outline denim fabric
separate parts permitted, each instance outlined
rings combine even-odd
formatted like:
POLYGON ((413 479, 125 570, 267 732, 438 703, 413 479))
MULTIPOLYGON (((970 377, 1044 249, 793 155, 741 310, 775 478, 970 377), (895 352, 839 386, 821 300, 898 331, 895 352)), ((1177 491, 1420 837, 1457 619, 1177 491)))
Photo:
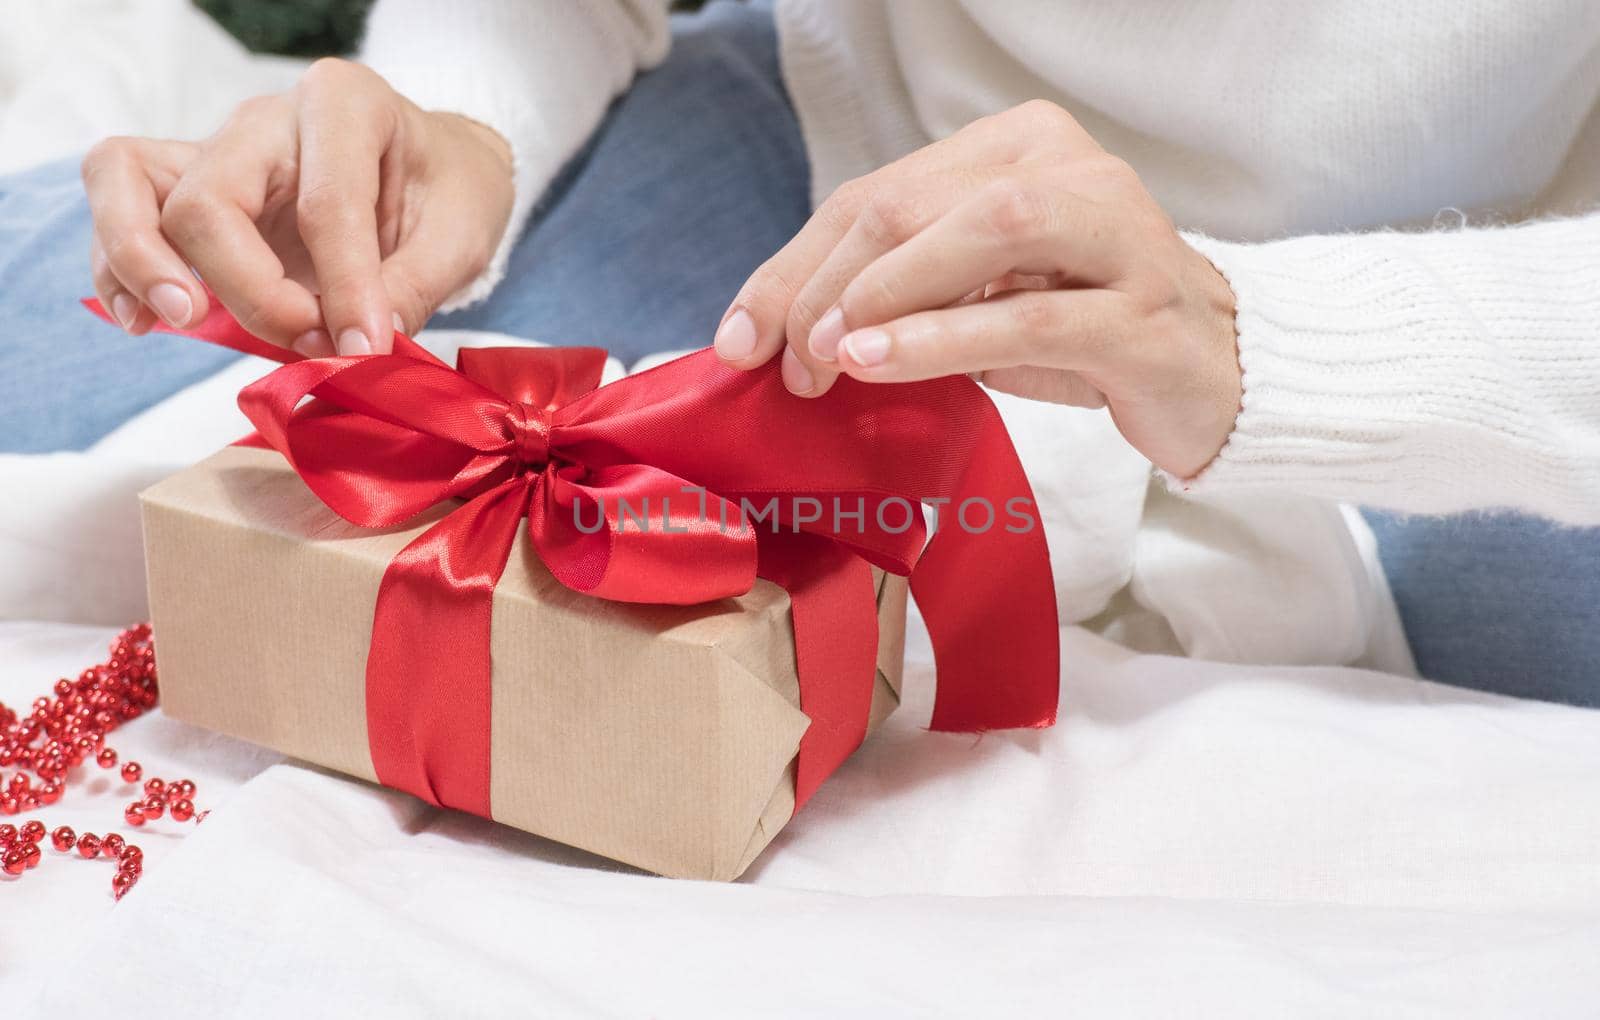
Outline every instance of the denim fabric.
POLYGON ((1379 555, 1420 673, 1429 678, 1460 686, 1538 699, 1600 708, 1600 528, 1564 528, 1546 521, 1509 513, 1478 513, 1444 517, 1406 517, 1368 511, 1364 514, 1377 539, 1379 555))
MULTIPOLYGON (((604 346, 628 363, 650 352, 707 345, 733 293, 755 268, 797 232, 808 216, 808 168, 799 129, 780 80, 775 31, 770 11, 763 6, 715 2, 695 14, 674 17, 674 45, 664 65, 644 74, 612 108, 594 139, 552 184, 511 256, 507 278, 486 303, 433 319, 432 326, 487 329, 553 343, 604 346)), ((218 369, 238 355, 189 340, 158 335, 132 338, 91 318, 76 302, 93 291, 87 263, 91 226, 74 159, 0 179, 0 452, 37 452, 85 448, 135 414, 218 369)))

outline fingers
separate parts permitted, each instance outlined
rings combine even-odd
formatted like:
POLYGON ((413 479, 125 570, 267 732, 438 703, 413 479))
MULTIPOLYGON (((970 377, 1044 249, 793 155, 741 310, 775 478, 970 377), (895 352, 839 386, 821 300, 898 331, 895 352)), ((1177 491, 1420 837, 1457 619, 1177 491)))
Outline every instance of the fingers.
POLYGON ((866 266, 948 210, 952 204, 993 175, 991 170, 979 169, 906 177, 886 184, 869 178, 847 184, 826 200, 796 237, 751 276, 725 316, 714 343, 724 362, 746 369, 764 363, 787 344, 781 367, 786 386, 799 396, 820 396, 830 388, 838 373, 831 355, 844 331, 839 314, 830 316, 845 285, 866 266))
POLYGON ((848 333, 839 346, 838 368, 856 379, 874 382, 906 382, 951 375, 1034 366, 1075 371, 1093 371, 1122 343, 1121 324, 1131 320, 1124 306, 1128 299, 1116 292, 1097 290, 1022 290, 975 303, 916 313, 848 333))
POLYGON ((126 289, 125 285, 112 272, 97 235, 91 238, 90 264, 95 291, 102 305, 130 335, 143 335, 154 325, 155 315, 126 289))
POLYGON ((206 293, 161 231, 160 206, 186 164, 193 158, 195 147, 186 143, 114 137, 96 145, 83 161, 82 176, 95 227, 90 260, 97 294, 105 306, 130 333, 144 333, 155 324, 157 314, 172 326, 182 328, 203 317, 207 309, 206 293))
POLYGON ((280 96, 247 102, 195 159, 162 206, 161 230, 248 332, 282 346, 315 342, 314 331, 321 327, 321 308, 312 292, 285 276, 284 267, 254 221, 264 213, 269 188, 283 184, 274 178, 281 173, 286 153, 293 153, 296 147, 294 113, 280 96))
POLYGON ((943 307, 1000 278, 1019 274, 1052 276, 1080 286, 1100 286, 1114 282, 1124 271, 1123 233, 1101 205, 1042 179, 1014 178, 994 183, 870 265, 848 284, 839 300, 844 320, 852 328, 888 321, 921 310, 943 307))
MULTIPOLYGON (((752 275, 724 316, 713 343, 720 357, 731 366, 748 369, 764 363, 784 347, 782 374, 787 387, 800 395, 817 396, 829 389, 839 370, 830 358, 846 330, 870 323, 838 307, 845 284, 882 263, 901 271, 919 271, 923 266, 889 261, 891 254, 931 221, 937 225, 955 200, 1001 174, 1023 171, 1038 175, 1075 160, 1105 159, 1104 152, 1071 116, 1051 103, 1032 102, 975 122, 950 137, 923 148, 870 175, 841 187, 823 204, 794 239, 752 275), (918 201, 917 192, 930 190, 928 181, 938 181, 944 195, 918 201)), ((1009 235, 972 254, 973 260, 930 279, 927 286, 908 294, 941 293, 942 297, 923 306, 939 307, 979 293, 995 278, 1020 267, 1011 262, 1013 236, 1009 235), (989 276, 970 280, 965 290, 946 294, 956 278, 968 279, 982 266, 997 266, 989 276)), ((915 311, 913 303, 886 301, 870 321, 879 322, 915 311)), ((919 249, 915 254, 937 264, 940 253, 919 249)), ((1004 208, 989 215, 1006 216, 1004 208)))
POLYGON ((299 87, 298 125, 300 152, 299 189, 296 210, 297 227, 316 269, 323 319, 340 355, 388 353, 392 346, 393 314, 382 276, 376 208, 380 193, 379 166, 392 133, 393 116, 370 99, 377 76, 363 67, 341 61, 319 61, 306 72, 299 87))
POLYGON ((899 181, 890 193, 867 201, 846 233, 804 284, 792 304, 786 334, 799 359, 811 369, 817 384, 812 395, 824 393, 838 373, 834 366, 838 345, 847 330, 838 301, 846 286, 868 266, 939 218, 982 178, 968 172, 899 181))
MULTIPOLYGON (((747 369, 766 363, 784 344, 793 306, 799 291, 853 223, 861 197, 861 189, 845 186, 824 202, 789 243, 754 272, 724 315, 712 344, 722 360, 735 367, 747 369)), ((796 360, 795 383, 814 383, 809 367, 796 360)), ((802 322, 823 309, 798 309, 795 322, 802 322)), ((799 392, 809 392, 809 385, 799 392)))

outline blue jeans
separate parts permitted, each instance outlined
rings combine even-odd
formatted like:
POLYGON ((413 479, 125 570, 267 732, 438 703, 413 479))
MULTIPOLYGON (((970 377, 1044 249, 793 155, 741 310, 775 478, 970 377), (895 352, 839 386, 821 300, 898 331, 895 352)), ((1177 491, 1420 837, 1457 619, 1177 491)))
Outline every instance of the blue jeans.
MULTIPOLYGON (((797 232, 808 214, 808 171, 799 129, 780 82, 772 17, 764 7, 713 3, 697 14, 675 18, 672 54, 614 105, 594 140, 551 186, 511 257, 507 279, 485 304, 435 319, 433 325, 490 330, 552 342, 606 346, 628 362, 650 352, 705 344, 736 289, 756 266, 797 232)), ((1561 531, 1522 516, 1399 519, 1370 516, 1419 669, 1438 680, 1519 695, 1600 706, 1600 530, 1561 531)), ((0 451, 82 449, 144 408, 218 369, 234 355, 186 340, 157 336, 131 339, 89 318, 74 302, 91 288, 86 265, 90 224, 73 164, 58 164, 0 181, 0 451)))
MULTIPOLYGON (((627 364, 650 352, 705 346, 737 289, 756 267, 796 233, 809 215, 809 170, 794 113, 781 83, 772 16, 763 6, 714 2, 699 12, 674 18, 674 45, 664 65, 644 74, 612 108, 595 137, 551 185, 511 255, 507 278, 482 305, 432 319, 430 326, 485 329, 549 342, 607 347, 627 364)), ((40 452, 84 448, 142 410, 214 372, 238 355, 189 340, 154 334, 133 339, 92 318, 76 301, 93 291, 87 263, 92 225, 72 160, 0 180, 0 452, 40 452)))

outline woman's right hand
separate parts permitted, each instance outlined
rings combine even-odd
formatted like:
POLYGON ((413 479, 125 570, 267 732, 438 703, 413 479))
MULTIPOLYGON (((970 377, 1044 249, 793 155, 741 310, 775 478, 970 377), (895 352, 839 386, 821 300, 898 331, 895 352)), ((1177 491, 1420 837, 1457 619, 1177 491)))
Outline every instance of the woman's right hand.
POLYGON ((513 201, 512 162, 508 144, 492 129, 459 115, 424 111, 391 89, 378 74, 358 64, 328 58, 313 64, 290 92, 243 102, 219 132, 199 143, 116 137, 97 144, 83 162, 83 177, 94 221, 91 261, 97 296, 130 333, 143 334, 160 319, 177 328, 199 322, 207 311, 207 286, 250 333, 311 356, 388 352, 394 328, 415 333, 444 299, 477 276, 488 263, 506 227, 513 201))

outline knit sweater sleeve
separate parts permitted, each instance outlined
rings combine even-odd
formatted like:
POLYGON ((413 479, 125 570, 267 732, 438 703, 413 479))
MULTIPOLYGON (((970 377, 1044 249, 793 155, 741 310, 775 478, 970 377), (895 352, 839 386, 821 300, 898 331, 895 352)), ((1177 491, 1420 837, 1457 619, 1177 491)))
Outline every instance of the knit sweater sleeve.
POLYGON ((359 58, 384 76, 396 90, 426 109, 460 113, 494 128, 510 143, 516 184, 513 211, 499 246, 485 272, 445 302, 442 311, 467 305, 486 297, 503 276, 509 253, 536 200, 563 164, 576 154, 598 125, 609 102, 628 87, 637 71, 661 62, 671 41, 665 0, 379 0, 370 12, 359 58))
POLYGON ((1174 488, 1197 495, 1249 488, 1273 488, 1407 512, 1442 513, 1478 508, 1513 508, 1571 523, 1600 524, 1600 214, 1504 227, 1303 237, 1258 244, 1224 243, 1202 237, 1188 238, 1227 278, 1235 290, 1244 400, 1232 434, 1216 459, 1193 480, 1166 479, 1174 488))

